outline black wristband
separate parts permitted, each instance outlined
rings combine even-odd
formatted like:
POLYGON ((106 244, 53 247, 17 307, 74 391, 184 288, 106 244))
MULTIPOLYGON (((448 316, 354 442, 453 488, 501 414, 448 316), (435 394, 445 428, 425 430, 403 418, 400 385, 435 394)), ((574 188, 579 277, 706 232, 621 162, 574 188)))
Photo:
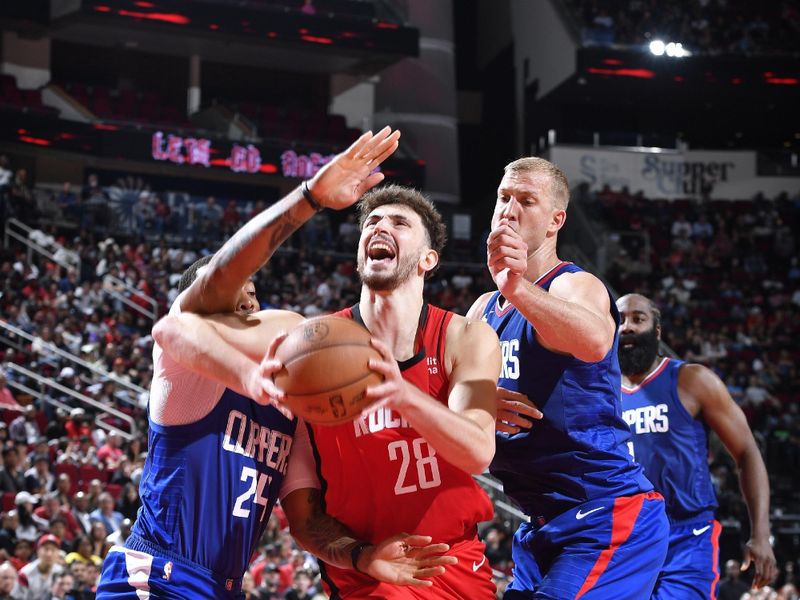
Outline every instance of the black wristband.
POLYGON ((351 560, 353 569, 361 573, 365 573, 358 567, 357 562, 363 550, 372 544, 366 542, 359 542, 351 551, 351 560))
POLYGON ((308 187, 308 181, 304 181, 301 185, 301 190, 304 197, 313 209, 317 212, 321 211, 324 207, 314 198, 310 191, 308 187))

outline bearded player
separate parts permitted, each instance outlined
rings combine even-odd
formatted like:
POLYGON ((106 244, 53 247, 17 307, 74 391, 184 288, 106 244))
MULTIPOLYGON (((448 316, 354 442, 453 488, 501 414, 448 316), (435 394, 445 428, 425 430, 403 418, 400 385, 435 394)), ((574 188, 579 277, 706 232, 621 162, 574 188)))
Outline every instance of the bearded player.
POLYGON ((755 565, 754 588, 766 585, 777 576, 776 562, 769 541, 769 482, 763 461, 744 414, 731 398, 723 383, 709 368, 658 355, 661 334, 660 311, 647 297, 631 293, 619 299, 617 305, 620 315, 618 356, 622 374, 622 397, 623 417, 633 433, 632 452, 657 490, 664 496, 670 525, 668 554, 651 597, 660 600, 686 600, 716 597, 719 578, 719 537, 722 525, 713 518, 717 503, 708 467, 708 440, 706 430, 710 427, 720 438, 737 465, 741 487, 750 517, 750 538, 746 545, 742 569, 746 570, 752 561, 755 565))
MULTIPOLYGON (((477 534, 477 522, 492 519, 492 503, 471 476, 484 471, 494 454, 494 395, 500 364, 498 339, 488 326, 426 304, 423 299, 424 280, 437 268, 446 233, 440 215, 430 201, 414 190, 399 186, 388 186, 366 194, 359 205, 361 233, 358 249, 359 273, 363 282, 360 303, 337 314, 357 320, 369 329, 382 359, 370 361, 370 367, 384 377, 384 381, 366 392, 375 402, 360 419, 338 426, 308 426, 314 454, 305 456, 320 476, 320 487, 295 490, 282 501, 292 532, 304 547, 322 558, 323 579, 332 598, 494 599, 496 589, 477 534), (383 539, 397 532, 432 536, 434 543, 449 545, 447 556, 421 561, 419 567, 448 565, 445 573, 426 581, 427 587, 404 587, 377 581, 364 572, 383 539), (335 525, 321 529, 319 515, 324 513, 343 525, 337 539, 335 525)), ((223 342, 208 351, 221 354, 246 346, 243 337, 259 339, 259 327, 246 332, 231 326, 229 317, 202 318, 181 316, 173 321, 176 336, 188 327, 211 326, 223 342)), ((291 461, 304 460, 296 451, 291 461)))

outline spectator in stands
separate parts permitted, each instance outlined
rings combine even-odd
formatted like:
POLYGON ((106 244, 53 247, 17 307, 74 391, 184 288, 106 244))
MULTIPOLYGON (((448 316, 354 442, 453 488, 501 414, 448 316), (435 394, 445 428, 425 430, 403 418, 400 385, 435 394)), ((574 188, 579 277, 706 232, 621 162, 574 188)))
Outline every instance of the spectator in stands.
POLYGON ((741 575, 740 564, 737 560, 731 559, 725 563, 725 577, 720 582, 719 587, 718 600, 740 600, 743 594, 747 593, 749 586, 739 579, 741 575))
POLYGON ((119 529, 109 534, 106 533, 106 530, 102 523, 98 521, 94 521, 90 530, 89 539, 92 545, 92 552, 104 559, 110 549, 111 545, 107 540, 107 538, 122 531, 122 524, 126 519, 122 519, 119 523, 119 529))
POLYGON ((200 231, 204 240, 218 240, 221 232, 220 225, 223 215, 223 209, 218 205, 214 196, 209 196, 204 205, 200 205, 197 209, 199 220, 200 231))
POLYGON ((7 379, 5 373, 0 370, 0 410, 7 410, 22 411, 23 407, 18 404, 11 391, 7 386, 7 379))
POLYGON ((107 549, 115 545, 122 547, 130 535, 133 520, 126 518, 121 523, 120 531, 106 537, 106 545, 107 549))
POLYGON ((16 540, 16 528, 18 525, 18 521, 16 517, 16 511, 11 511, 2 513, 2 519, 0 522, 0 553, 4 553, 6 557, 12 556, 14 552, 14 548, 16 540))
POLYGON ((117 503, 117 510, 127 519, 135 521, 137 517, 138 510, 141 506, 141 501, 139 496, 138 487, 132 483, 126 483, 123 488, 117 503))
POLYGON ((20 570, 20 583, 27 591, 30 598, 41 598, 49 591, 56 577, 64 570, 58 562, 60 551, 60 540, 51 534, 45 534, 38 539, 36 552, 37 558, 20 570))
POLYGON ((313 580, 313 576, 310 571, 301 568, 295 571, 292 578, 292 587, 284 596, 286 600, 310 600, 316 594, 316 590, 312 586, 313 580))
POLYGON ((71 500, 72 498, 71 493, 72 482, 70 476, 66 473, 60 473, 56 480, 56 487, 54 492, 58 497, 60 506, 63 508, 71 508, 71 500))
POLYGON ((110 493, 106 492, 101 492, 98 497, 98 506, 91 514, 91 518, 92 522, 100 522, 105 528, 106 532, 103 538, 115 532, 119 531, 121 523, 124 518, 123 515, 114 509, 114 500, 110 493))
POLYGON ((106 437, 105 443, 97 451, 97 457, 101 465, 108 469, 115 469, 125 452, 121 449, 121 439, 117 432, 111 431, 106 437))
POLYGON ((26 490, 34 494, 43 494, 53 489, 55 481, 54 477, 50 470, 49 458, 47 454, 36 454, 33 459, 33 466, 25 472, 26 490))
POLYGON ((0 491, 16 493, 25 490, 25 482, 24 473, 19 466, 19 457, 16 448, 10 447, 5 447, 2 452, 3 465, 0 469, 0 491))
POLYGON ((73 576, 68 572, 63 572, 55 578, 55 580, 49 592, 43 598, 43 600, 75 600, 74 596, 72 592, 75 582, 73 576))
POLYGON ((41 435, 38 424, 36 421, 36 410, 33 405, 29 405, 24 408, 23 413, 14 419, 9 426, 9 434, 11 439, 15 441, 27 444, 35 444, 41 435))
POLYGON ((33 544, 30 540, 24 539, 17 539, 14 548, 14 552, 13 556, 9 558, 9 560, 17 571, 19 571, 25 566, 30 563, 31 558, 33 555, 33 544))
POLYGON ((25 539, 33 542, 37 540, 39 532, 36 524, 33 518, 33 507, 38 502, 38 498, 25 491, 21 491, 16 494, 15 501, 17 515, 19 520, 19 524, 16 531, 16 535, 18 539, 25 539))
POLYGON ((18 580, 18 575, 17 571, 10 562, 7 561, 0 564, 0 600, 24 600, 25 596, 23 591, 19 589, 18 580))
POLYGON ((71 513, 78 524, 79 528, 78 532, 87 535, 90 533, 92 520, 91 519, 91 514, 89 511, 89 497, 84 491, 78 491, 75 495, 73 500, 71 513))
POLYGON ((24 169, 18 169, 15 175, 8 194, 11 211, 14 216, 26 223, 33 223, 37 216, 35 199, 28 183, 27 176, 27 171, 24 169))
POLYGON ((63 216, 69 219, 74 219, 79 218, 79 207, 78 198, 72 190, 71 182, 67 181, 64 182, 60 191, 56 198, 56 202, 63 216))
POLYGON ((44 496, 41 506, 37 507, 33 513, 34 520, 42 530, 47 530, 51 520, 57 517, 64 519, 66 527, 65 539, 73 540, 78 530, 78 524, 73 515, 67 510, 60 505, 57 493, 52 492, 44 496))
POLYGON ((68 566, 77 560, 87 565, 92 563, 98 566, 102 564, 102 558, 95 553, 92 542, 87 536, 78 536, 72 545, 72 550, 65 558, 65 562, 68 566))
POLYGON ((51 519, 48 525, 48 532, 57 537, 61 542, 60 550, 65 554, 71 550, 73 539, 67 539, 68 532, 67 530, 66 521, 63 514, 58 514, 51 519))

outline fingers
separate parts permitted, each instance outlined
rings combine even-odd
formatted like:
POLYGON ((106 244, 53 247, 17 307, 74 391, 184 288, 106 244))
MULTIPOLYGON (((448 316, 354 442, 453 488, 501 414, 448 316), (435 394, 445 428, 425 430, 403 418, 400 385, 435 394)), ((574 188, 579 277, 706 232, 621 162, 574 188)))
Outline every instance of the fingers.
POLYGON ((265 359, 274 357, 277 350, 281 343, 285 340, 288 335, 287 331, 280 331, 276 337, 271 342, 265 355, 265 359))
POLYGON ((496 432, 504 433, 509 434, 515 434, 520 432, 522 428, 510 425, 502 421, 498 420, 497 419, 495 428, 496 432))
POLYGON ((741 572, 745 572, 749 568, 751 560, 751 556, 749 548, 745 548, 745 552, 740 569, 741 572))
POLYGON ((351 144, 351 145, 344 153, 348 158, 355 159, 359 153, 363 150, 364 146, 373 138, 373 134, 371 130, 364 133, 351 144))
POLYGON ((377 338, 372 337, 370 341, 372 346, 378 351, 382 358, 386 361, 395 361, 392 353, 388 346, 383 342, 377 338))
POLYGON ((544 415, 537 407, 528 401, 527 402, 523 401, 498 399, 497 402, 498 416, 501 410, 502 411, 524 415, 537 420, 542 419, 544 415))
MULTIPOLYGON (((399 538, 401 542, 405 542, 408 546, 422 547, 426 546, 432 542, 432 536, 414 535, 409 535, 403 534, 403 537, 399 538)), ((441 545, 448 546, 446 544, 437 544, 441 545)), ((447 548, 449 549, 449 545, 447 548)))
POLYGON ((503 410, 497 412, 496 419, 513 426, 526 429, 530 429, 533 424, 531 421, 515 413, 503 410))
POLYGON ((362 196, 368 191, 380 183, 384 180, 385 176, 382 172, 376 172, 371 174, 363 181, 358 185, 357 192, 358 197, 362 196))

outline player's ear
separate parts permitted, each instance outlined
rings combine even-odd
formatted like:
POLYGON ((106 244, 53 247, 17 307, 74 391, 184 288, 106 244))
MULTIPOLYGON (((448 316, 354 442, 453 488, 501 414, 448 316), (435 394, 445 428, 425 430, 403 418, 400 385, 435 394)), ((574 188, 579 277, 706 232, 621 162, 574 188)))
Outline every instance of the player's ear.
POLYGON ((439 256, 437 252, 433 249, 427 248, 424 252, 419 262, 420 267, 425 274, 433 270, 438 264, 439 260, 439 256))
POLYGON ((559 231, 564 225, 567 217, 566 210, 562 209, 558 209, 553 211, 550 224, 548 229, 551 233, 555 233, 559 231))
POLYGON ((655 329, 657 338, 660 342, 661 340, 661 334, 662 332, 660 323, 656 325, 655 324, 655 329))

